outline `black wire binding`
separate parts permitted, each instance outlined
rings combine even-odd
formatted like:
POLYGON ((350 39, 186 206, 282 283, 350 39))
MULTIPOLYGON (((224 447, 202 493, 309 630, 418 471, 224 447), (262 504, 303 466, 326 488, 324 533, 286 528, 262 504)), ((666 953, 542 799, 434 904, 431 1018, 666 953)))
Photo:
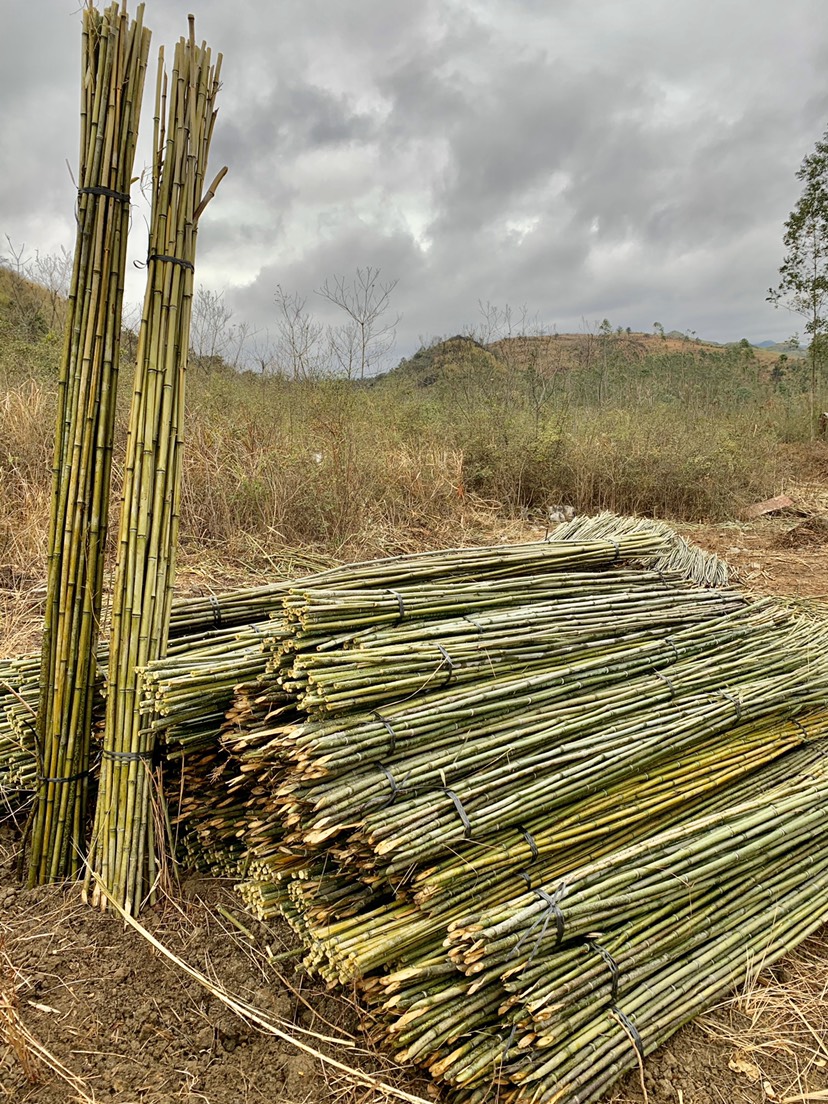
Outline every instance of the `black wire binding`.
POLYGON ((611 985, 610 1004, 614 1006, 618 995, 619 973, 618 964, 608 950, 593 940, 587 940, 587 946, 601 957, 607 965, 610 971, 611 979, 611 985))
POLYGON ((209 601, 212 609, 215 628, 222 628, 222 618, 221 609, 218 600, 214 595, 209 595, 209 601))
POLYGON ((451 681, 454 674, 454 663, 443 645, 439 643, 436 643, 436 647, 440 652, 448 668, 447 676, 442 685, 447 686, 451 681))
POLYGON ((396 734, 389 721, 378 712, 375 710, 370 714, 383 724, 391 738, 391 742, 389 751, 392 755, 396 748, 396 734))
POLYGON ((472 838, 472 825, 459 797, 453 790, 445 787, 444 792, 450 797, 463 824, 465 838, 472 838))
POLYGON ((737 695, 736 695, 723 690, 718 693, 733 704, 736 710, 736 718, 737 722, 741 720, 742 714, 742 707, 741 702, 737 695))
POLYGON ((556 947, 560 945, 563 940, 564 932, 564 918, 559 906, 557 894, 553 895, 548 894, 545 890, 535 887, 532 892, 548 905, 550 915, 554 915, 556 926, 556 947))
POLYGON ((377 767, 382 771, 391 785, 392 791, 390 798, 387 804, 393 804, 397 797, 401 792, 390 770, 386 766, 381 763, 376 763, 377 767))
POLYGON ((798 728, 806 740, 810 740, 810 735, 804 726, 797 718, 791 718, 791 723, 798 728))
POLYGON ((660 671, 654 670, 653 672, 654 676, 658 678, 666 684, 674 700, 678 696, 673 681, 667 675, 660 671))
POLYGON ((406 615, 404 600, 402 595, 397 591, 390 588, 386 588, 388 593, 394 596, 398 602, 399 610, 399 620, 403 619, 406 615))
POLYGON ((131 198, 129 193, 124 193, 101 186, 86 186, 78 189, 78 195, 87 194, 95 196, 103 196, 116 199, 124 203, 131 203, 131 198))
POLYGON ((532 855, 532 860, 535 861, 539 858, 539 851, 532 835, 527 829, 518 824, 517 829, 529 845, 532 855))
POLYGON ((626 1030, 629 1035, 640 1058, 643 1060, 645 1055, 643 1041, 637 1029, 630 1019, 616 1005, 609 1009, 610 1013, 616 1017, 619 1022, 626 1030))
POLYGON ((69 776, 59 777, 38 776, 37 783, 68 784, 84 778, 90 777, 92 773, 90 769, 88 769, 69 776))
POLYGON ((155 260, 169 262, 178 265, 187 270, 194 271, 194 264, 187 260, 164 254, 153 253, 148 255, 147 260, 147 264, 155 260))
POLYGON ((613 546, 615 553, 613 563, 617 562, 621 557, 620 545, 614 538, 605 537, 604 540, 608 543, 613 546))

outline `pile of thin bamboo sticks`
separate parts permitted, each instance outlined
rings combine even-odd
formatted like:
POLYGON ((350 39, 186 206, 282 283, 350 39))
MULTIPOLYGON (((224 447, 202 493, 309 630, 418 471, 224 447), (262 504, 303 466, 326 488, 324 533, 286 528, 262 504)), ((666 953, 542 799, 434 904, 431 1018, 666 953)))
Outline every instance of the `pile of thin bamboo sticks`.
MULTIPOLYGON (((828 626, 768 599, 751 601, 722 585, 724 566, 673 539, 664 527, 604 517, 583 520, 534 545, 461 551, 346 566, 303 580, 177 607, 182 636, 140 672, 143 739, 165 739, 172 810, 167 824, 184 863, 239 879, 242 899, 260 917, 284 914, 307 945, 306 964, 334 984, 357 985, 372 1011, 375 1037, 403 1059, 419 1063, 463 1101, 482 1102, 494 1086, 503 1101, 592 1102, 620 1074, 763 961, 772 961, 816 927, 828 910, 828 864, 812 860, 826 836, 819 814, 828 780, 828 626), (272 616, 227 628, 212 606, 272 616)), ((36 667, 21 661, 0 668, 8 728, 37 694, 36 667)))
MULTIPOLYGON (((775 959, 818 925, 828 910, 828 865, 810 860, 825 835, 818 812, 828 775, 828 667, 826 626, 800 620, 772 600, 748 603, 733 590, 711 589, 613 555, 610 562, 584 571, 572 532, 572 563, 556 548, 556 569, 469 585, 456 578, 441 588, 438 577, 359 590, 302 584, 291 588, 262 645, 268 669, 236 695, 218 746, 207 740, 182 758, 183 801, 178 819, 187 858, 217 872, 240 876, 242 898, 261 918, 283 913, 307 945, 306 965, 333 983, 356 984, 373 1010, 376 1038, 404 1059, 420 1063, 464 1101, 483 1101, 495 1086, 501 1100, 593 1101, 625 1070, 762 961, 775 959)), ((605 517, 576 527, 581 539, 619 540, 627 527, 605 517)), ((722 578, 714 560, 694 564, 695 579, 722 578)))
POLYGON ((98 628, 100 621, 127 240, 130 212, 130 188, 150 34, 142 25, 143 4, 132 22, 117 2, 101 13, 89 6, 83 9, 82 94, 77 213, 77 237, 59 384, 48 561, 48 578, 40 682, 49 688, 40 705, 37 721, 39 759, 35 816, 31 837, 29 884, 51 881, 77 873, 83 857, 98 628))

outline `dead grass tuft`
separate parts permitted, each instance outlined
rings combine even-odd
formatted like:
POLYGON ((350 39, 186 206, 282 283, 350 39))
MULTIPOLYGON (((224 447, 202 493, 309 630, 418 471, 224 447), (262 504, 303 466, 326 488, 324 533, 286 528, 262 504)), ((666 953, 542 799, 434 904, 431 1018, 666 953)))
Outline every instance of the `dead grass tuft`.
POLYGON ((767 1099, 788 1104, 812 1100, 828 1100, 828 944, 824 931, 805 942, 795 951, 773 967, 760 973, 753 982, 698 1021, 699 1025, 712 1039, 727 1046, 732 1051, 730 1067, 762 1087, 767 1099))
POLYGON ((12 1050, 20 1066, 27 1081, 31 1084, 37 1084, 41 1075, 39 1065, 32 1051, 26 1032, 19 1015, 17 996, 17 976, 2 940, 0 940, 0 1042, 12 1050))

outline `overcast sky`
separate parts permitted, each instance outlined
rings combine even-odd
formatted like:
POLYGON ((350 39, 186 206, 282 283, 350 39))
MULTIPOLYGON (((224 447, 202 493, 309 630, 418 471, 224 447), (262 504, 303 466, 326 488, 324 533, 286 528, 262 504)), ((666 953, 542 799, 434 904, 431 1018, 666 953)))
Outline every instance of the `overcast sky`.
MULTIPOLYGON (((224 292, 237 317, 262 329, 275 326, 275 285, 309 296, 309 308, 325 306, 312 292, 327 278, 370 264, 397 283, 393 303, 401 315, 396 356, 412 352, 422 337, 453 334, 479 321, 478 301, 524 306, 546 326, 566 333, 600 321, 650 331, 654 321, 713 340, 784 338, 802 327, 797 318, 764 303, 782 258, 782 226, 800 192, 794 172, 828 125, 828 17, 823 0, 279 0, 270 2, 147 0, 145 22, 153 31, 151 90, 157 49, 185 33, 188 9, 197 15, 197 34, 225 56, 210 175, 224 163, 231 169, 201 225, 196 283, 224 292)), ((73 245, 73 189, 65 162, 76 165, 80 18, 77 0, 0 0, 0 150, 0 234, 32 251, 73 245)), ((133 220, 133 256, 146 255, 145 213, 139 202, 133 220)), ((140 276, 134 270, 128 294, 140 300, 140 276)), ((144 111, 145 135, 151 130, 151 102, 144 111)))

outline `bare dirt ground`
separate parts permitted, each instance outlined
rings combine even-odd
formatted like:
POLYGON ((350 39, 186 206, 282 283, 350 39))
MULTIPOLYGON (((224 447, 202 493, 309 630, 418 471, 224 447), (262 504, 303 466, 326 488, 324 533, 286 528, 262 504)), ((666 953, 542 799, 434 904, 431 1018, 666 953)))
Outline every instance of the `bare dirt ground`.
MULTIPOLYGON (((191 877, 141 920, 153 936, 209 980, 209 986, 175 966, 140 933, 83 905, 75 888, 22 889, 15 870, 20 827, 9 819, 0 830, 0 1099, 22 1104, 57 1104, 77 1100, 113 1101, 117 1104, 335 1104, 376 1104, 396 1098, 433 1097, 430 1087, 412 1070, 399 1070, 370 1044, 369 1025, 355 999, 331 993, 296 969, 296 941, 282 925, 260 925, 244 915, 230 885, 191 877), (220 988, 253 1005, 272 1026, 270 1030, 232 1010, 216 993, 220 988), (298 1048, 286 1035, 364 1074, 347 1073, 298 1048)), ((828 928, 740 993, 680 1032, 607 1097, 608 1104, 797 1104, 828 1099, 828 928)), ((716 526, 680 526, 685 536, 723 555, 737 571, 737 581, 747 589, 792 597, 828 610, 828 496, 816 483, 791 494, 802 513, 716 526)), ((0 649, 4 654, 35 644, 39 589, 17 584, 0 592, 0 649)))

